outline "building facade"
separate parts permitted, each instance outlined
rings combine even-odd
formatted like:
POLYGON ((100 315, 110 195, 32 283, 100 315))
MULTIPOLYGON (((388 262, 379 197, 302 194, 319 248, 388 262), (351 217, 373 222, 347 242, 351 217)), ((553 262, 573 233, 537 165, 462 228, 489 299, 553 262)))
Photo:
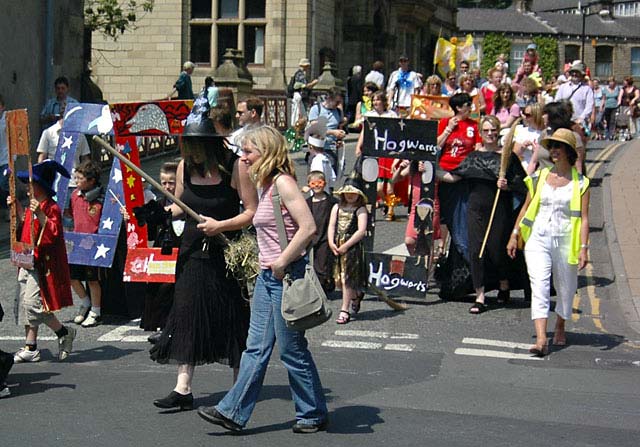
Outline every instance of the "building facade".
POLYGON ((254 90, 283 92, 300 59, 304 57, 311 59, 313 76, 318 76, 326 60, 336 63, 338 77, 346 78, 349 67, 362 64, 365 74, 374 60, 383 60, 389 73, 396 65, 397 56, 402 53, 410 55, 414 68, 424 72, 431 72, 433 52, 438 35, 451 35, 455 27, 455 0, 428 1, 412 0, 351 0, 347 2, 338 0, 156 0, 154 10, 139 18, 136 31, 126 33, 113 42, 96 33, 92 36, 92 63, 94 79, 109 102, 160 99, 170 92, 184 61, 191 60, 198 66, 193 75, 194 91, 202 87, 204 76, 213 75, 228 47, 243 50, 244 60, 253 78, 254 90))

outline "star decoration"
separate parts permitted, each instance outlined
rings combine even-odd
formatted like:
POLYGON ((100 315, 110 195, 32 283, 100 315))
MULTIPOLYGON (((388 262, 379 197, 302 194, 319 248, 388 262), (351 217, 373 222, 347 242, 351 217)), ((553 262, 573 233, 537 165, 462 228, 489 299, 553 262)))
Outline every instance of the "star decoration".
POLYGON ((130 201, 132 202, 136 202, 136 198, 135 194, 131 194, 130 197, 130 201))
POLYGON ((127 177, 127 184, 129 188, 133 188, 135 183, 135 177, 133 175, 129 175, 131 176, 127 177))
POLYGON ((404 130, 405 125, 406 127, 406 122, 405 124, 404 119, 401 119, 399 123, 399 127, 400 127, 403 132, 404 130))
POLYGON ((106 255, 109 250, 110 252, 110 248, 105 246, 102 242, 98 247, 97 245, 97 250, 94 256, 94 259, 97 259, 101 257, 106 259, 106 255))
POLYGON ((64 141, 61 147, 63 149, 69 149, 71 146, 73 142, 73 137, 71 136, 68 137, 64 136, 63 135, 64 141))
POLYGON ((109 216, 108 218, 102 221, 102 228, 105 229, 112 230, 112 226, 114 222, 109 216))
POLYGON ((122 154, 129 154, 131 152, 131 148, 127 142, 122 149, 122 151, 121 149, 122 154))
POLYGON ((113 180, 116 184, 122 181, 122 172, 121 170, 116 168, 115 170, 114 168, 114 174, 112 178, 113 180))

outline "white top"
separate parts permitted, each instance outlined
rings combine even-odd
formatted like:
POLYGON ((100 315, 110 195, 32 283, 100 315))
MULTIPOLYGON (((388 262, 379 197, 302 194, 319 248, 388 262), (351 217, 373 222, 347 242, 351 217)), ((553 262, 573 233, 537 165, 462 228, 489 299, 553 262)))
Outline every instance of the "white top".
MULTIPOLYGON (((527 126, 522 125, 518 125, 515 130, 514 137, 514 143, 518 143, 522 145, 525 141, 534 142, 534 141, 539 143, 542 130, 537 130, 527 126)), ((534 147, 531 145, 524 146, 523 144, 522 148, 523 150, 521 163, 525 172, 529 164, 533 155, 533 151, 534 147)))
POLYGON ((326 182, 324 190, 330 194, 336 180, 336 175, 331 165, 331 161, 327 155, 323 153, 319 153, 314 156, 310 161, 309 172, 314 171, 318 171, 323 172, 326 182))
POLYGON ((365 77, 364 82, 372 82, 376 84, 381 89, 384 85, 384 76, 381 72, 373 70, 371 70, 365 77))
POLYGON ((408 75, 408 80, 410 83, 410 87, 403 87, 395 86, 400 74, 400 70, 396 70, 390 75, 387 87, 387 96, 389 103, 394 106, 407 107, 411 107, 411 96, 414 92, 422 87, 422 82, 415 71, 410 71, 408 75), (398 88, 399 92, 396 99, 396 88, 398 88))
POLYGON ((535 219, 532 232, 545 236, 562 237, 570 235, 571 231, 570 216, 570 203, 573 193, 573 180, 563 187, 554 188, 546 182, 543 186, 538 213, 535 219))
MULTIPOLYGON (((37 153, 45 153, 47 159, 54 160, 60 136, 61 129, 60 120, 42 132, 37 148, 37 153)), ((71 178, 69 182, 69 187, 74 189, 77 185, 73 174, 80 161, 80 157, 85 156, 90 154, 90 149, 85 136, 81 134, 70 134, 67 138, 73 139, 78 138, 78 142, 76 148, 73 167, 71 174, 71 178)))

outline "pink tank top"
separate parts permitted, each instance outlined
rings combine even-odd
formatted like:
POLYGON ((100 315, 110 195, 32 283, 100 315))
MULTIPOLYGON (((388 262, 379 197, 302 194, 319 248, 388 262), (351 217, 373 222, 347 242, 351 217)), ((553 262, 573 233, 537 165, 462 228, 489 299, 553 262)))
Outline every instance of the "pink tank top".
MULTIPOLYGON (((259 250, 259 261, 261 269, 268 269, 268 266, 280 256, 281 251, 277 227, 274 215, 272 196, 273 182, 269 187, 262 192, 253 220, 253 224, 256 230, 257 239, 259 250)), ((286 236, 289 242, 298 230, 298 226, 291 216, 288 210, 281 204, 286 236)))

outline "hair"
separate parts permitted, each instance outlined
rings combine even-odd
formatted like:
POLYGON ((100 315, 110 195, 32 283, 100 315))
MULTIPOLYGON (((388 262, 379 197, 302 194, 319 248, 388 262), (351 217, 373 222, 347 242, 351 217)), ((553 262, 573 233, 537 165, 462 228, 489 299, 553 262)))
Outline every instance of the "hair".
POLYGON ((326 96, 328 97, 326 98, 332 98, 343 97, 343 93, 341 89, 339 87, 335 86, 329 89, 326 96))
POLYGON ((254 181, 258 187, 263 187, 272 181, 273 177, 279 173, 288 174, 295 178, 295 168, 288 154, 288 146, 285 138, 278 130, 269 125, 265 125, 246 130, 242 135, 241 140, 242 144, 249 143, 256 147, 262 156, 251 166, 250 171, 254 181))
POLYGON ((503 70, 502 69, 495 66, 493 66, 488 70, 487 75, 489 79, 492 78, 493 74, 497 72, 498 72, 502 75, 503 74, 503 70))
POLYGON ((214 80, 211 76, 207 76, 205 79, 204 84, 205 88, 206 88, 210 87, 214 85, 214 80))
POLYGON ((447 80, 452 77, 457 80, 457 72, 455 70, 451 70, 447 72, 446 75, 445 79, 447 79, 447 80))
POLYGON ((613 76, 611 76, 607 78, 607 82, 609 83, 610 82, 617 82, 615 77, 613 76))
POLYGON ((531 111, 531 118, 536 128, 540 129, 544 129, 543 110, 541 103, 533 103, 527 105, 523 108, 523 112, 528 107, 531 111))
POLYGON ((311 182, 313 180, 322 180, 326 181, 325 174, 321 171, 320 171, 315 170, 308 173, 307 178, 307 183, 311 182))
POLYGON ((67 86, 65 87, 69 87, 69 81, 67 77, 63 76, 56 78, 54 82, 54 86, 61 85, 61 84, 67 86))
POLYGON ((475 81, 472 75, 468 74, 463 74, 459 77, 458 82, 458 83, 461 89, 465 81, 470 81, 472 82, 472 86, 475 87, 475 81))
POLYGON ((510 108, 515 102, 515 94, 513 89, 510 85, 506 83, 499 84, 499 86, 493 96, 494 108, 495 111, 499 111, 503 108, 510 108), (509 91, 510 95, 508 100, 504 104, 501 95, 502 91, 509 91))
POLYGON ((196 173, 202 177, 206 177, 206 174, 212 172, 216 169, 225 173, 229 174, 228 170, 221 164, 222 158, 219 154, 224 154, 223 150, 232 153, 225 146, 223 138, 217 137, 188 137, 182 139, 181 150, 187 172, 192 173, 196 173), (199 163, 195 163, 194 156, 200 155, 204 161, 199 163))
POLYGON ((481 131, 482 127, 485 122, 489 122, 491 125, 499 130, 501 126, 500 120, 494 115, 486 115, 481 118, 479 125, 481 131))
POLYGON ((175 175, 177 172, 177 168, 179 163, 174 161, 171 161, 163 163, 160 169, 160 174, 171 174, 175 175))
POLYGON ((370 82, 366 82, 363 86, 363 90, 365 89, 371 92, 374 92, 378 90, 379 88, 377 84, 369 81, 370 82))
POLYGON ((426 78, 426 84, 437 84, 441 86, 442 85, 442 81, 440 77, 439 76, 434 74, 426 78))
POLYGON ((461 66, 461 65, 465 64, 469 67, 470 67, 470 63, 466 60, 462 60, 459 65, 461 66))
POLYGON ((555 140, 552 140, 556 143, 558 143, 562 146, 565 153, 567 157, 567 159, 570 165, 574 166, 577 160, 577 153, 576 149, 572 147, 568 144, 564 142, 555 140))
POLYGON ((573 112, 573 108, 570 101, 556 101, 544 105, 542 113, 547 115, 548 127, 551 133, 560 128, 564 128, 571 129, 573 125, 571 119, 573 112))
POLYGON ((383 90, 376 90, 372 96, 372 101, 375 99, 379 99, 383 102, 384 106, 384 109, 387 110, 388 108, 388 99, 385 91, 383 90))
POLYGON ((356 75, 361 73, 362 71, 362 66, 358 65, 356 65, 352 67, 352 75, 356 75))
POLYGON ((247 110, 254 110, 258 116, 261 116, 263 112, 264 105, 263 100, 255 96, 250 96, 238 102, 243 102, 247 105, 247 110))
POLYGON ((373 70, 379 71, 383 69, 384 69, 384 64, 383 62, 378 60, 379 61, 375 61, 372 65, 373 70))
POLYGON ((229 108, 225 106, 219 105, 213 106, 210 111, 210 117, 214 123, 216 122, 220 123, 223 127, 227 129, 231 129, 233 125, 233 116, 229 108))
POLYGON ((449 106, 453 109, 454 113, 458 113, 459 109, 466 104, 472 105, 472 99, 470 95, 466 93, 456 93, 449 98, 449 106))
MULTIPOLYGON (((351 204, 348 204, 345 198, 345 193, 340 193, 339 196, 339 207, 345 207, 351 204)), ((355 204, 356 210, 365 205, 365 200, 359 193, 358 196, 358 200, 355 204)))
POLYGON ((630 76, 624 78, 624 82, 625 80, 629 86, 633 85, 634 81, 634 78, 630 76))
POLYGON ((84 176, 88 180, 95 180, 96 185, 100 184, 101 167, 96 161, 90 160, 84 160, 76 167, 75 172, 79 173, 84 176))
POLYGON ((522 81, 522 88, 525 93, 530 95, 533 94, 537 93, 540 89, 540 88, 536 82, 536 81, 528 77, 525 77, 522 81))
POLYGON ((190 61, 185 61, 183 65, 183 70, 187 70, 196 68, 194 63, 190 61))

